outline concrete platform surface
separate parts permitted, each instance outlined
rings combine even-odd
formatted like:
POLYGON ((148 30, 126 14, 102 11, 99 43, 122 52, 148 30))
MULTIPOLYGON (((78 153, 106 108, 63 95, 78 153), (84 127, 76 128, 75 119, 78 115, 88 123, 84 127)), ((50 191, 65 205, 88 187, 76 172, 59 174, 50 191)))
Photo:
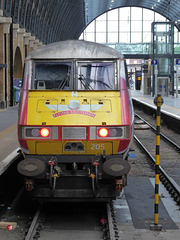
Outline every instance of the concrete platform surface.
POLYGON ((4 172, 11 162, 11 161, 16 154, 17 151, 19 146, 17 134, 17 130, 18 112, 18 106, 13 106, 15 107, 8 107, 10 108, 4 110, 0 110, 0 175, 4 172))
MULTIPOLYGON (((162 112, 168 115, 170 115, 180 120, 180 95, 178 95, 178 98, 174 97, 173 99, 172 96, 164 97, 163 95, 162 97, 164 101, 163 105, 161 107, 162 112)), ((153 108, 155 109, 157 107, 154 104, 154 98, 156 98, 149 95, 145 95, 141 93, 143 92, 136 90, 131 90, 131 94, 132 98, 138 101, 142 102, 147 105, 149 105, 153 108)))
POLYGON ((133 183, 134 178, 128 179, 129 184, 118 199, 114 201, 114 206, 120 238, 120 240, 180 240, 180 207, 176 205, 164 186, 160 182, 160 187, 159 192, 161 205, 159 215, 159 224, 162 225, 162 231, 156 231, 150 230, 150 225, 154 223, 154 206, 153 208, 154 200, 154 193, 152 193, 152 189, 154 192, 154 178, 146 179, 143 182, 141 177, 134 182, 133 183), (148 190, 141 188, 146 185, 148 190), (147 190, 148 195, 149 196, 144 196, 147 190), (132 184, 137 186, 133 188, 132 184), (134 197, 135 201, 132 201, 134 197), (130 200, 132 202, 129 204, 130 200), (141 184, 138 183, 141 182, 141 184))

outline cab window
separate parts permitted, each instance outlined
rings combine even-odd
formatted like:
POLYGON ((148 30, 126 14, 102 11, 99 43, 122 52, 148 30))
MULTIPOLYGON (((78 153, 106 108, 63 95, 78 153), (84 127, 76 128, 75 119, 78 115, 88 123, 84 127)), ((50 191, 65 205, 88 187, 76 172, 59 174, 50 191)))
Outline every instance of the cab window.
POLYGON ((77 86, 77 90, 117 90, 117 81, 116 66, 115 62, 78 62, 78 73, 77 86))
POLYGON ((49 89, 52 90, 71 90, 72 88, 70 78, 71 80, 71 72, 72 66, 71 68, 72 63, 60 62, 35 62, 34 65, 33 72, 33 76, 32 89, 43 90, 49 89))

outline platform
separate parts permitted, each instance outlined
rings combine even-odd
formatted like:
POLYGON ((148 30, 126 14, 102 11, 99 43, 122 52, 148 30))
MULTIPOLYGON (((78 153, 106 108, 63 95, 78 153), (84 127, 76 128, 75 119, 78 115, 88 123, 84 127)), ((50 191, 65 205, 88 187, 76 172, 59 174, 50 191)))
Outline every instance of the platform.
MULTIPOLYGON (((179 94, 177 99, 176 96, 173 98, 172 99, 172 95, 168 96, 169 97, 163 96, 162 97, 164 101, 164 102, 161 108, 161 112, 165 114, 175 118, 179 120, 180 120, 180 94, 179 94)), ((152 107, 152 108, 156 109, 156 107, 154 104, 154 98, 156 98, 149 95, 144 95, 141 91, 135 90, 131 90, 131 95, 134 100, 144 103, 144 104, 152 107)))
POLYGON ((160 182, 160 187, 159 191, 160 195, 159 203, 160 201, 159 210, 159 223, 162 227, 162 231, 154 231, 150 230, 150 225, 154 224, 154 187, 155 179, 146 177, 139 176, 128 176, 128 185, 123 191, 118 199, 114 201, 114 204, 116 220, 117 225, 120 232, 121 239, 126 240, 130 240, 134 239, 141 240, 179 240, 180 232, 180 216, 179 207, 174 204, 173 200, 163 185, 160 182))
POLYGON ((14 158, 17 154, 17 152, 19 148, 19 146, 17 134, 17 130, 18 112, 18 106, 13 106, 15 107, 10 107, 7 109, 0 110, 0 175, 3 173, 12 162, 14 158))

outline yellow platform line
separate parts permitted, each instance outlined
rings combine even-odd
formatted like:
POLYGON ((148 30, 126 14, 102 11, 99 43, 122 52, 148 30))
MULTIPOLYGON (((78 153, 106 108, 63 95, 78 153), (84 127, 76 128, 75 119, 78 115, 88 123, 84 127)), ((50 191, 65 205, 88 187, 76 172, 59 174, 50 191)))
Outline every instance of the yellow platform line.
POLYGON ((6 111, 8 109, 1 109, 0 112, 6 111))
POLYGON ((16 129, 17 128, 17 124, 18 123, 14 124, 7 128, 1 132, 0 133, 0 138, 2 138, 6 135, 10 133, 16 129))

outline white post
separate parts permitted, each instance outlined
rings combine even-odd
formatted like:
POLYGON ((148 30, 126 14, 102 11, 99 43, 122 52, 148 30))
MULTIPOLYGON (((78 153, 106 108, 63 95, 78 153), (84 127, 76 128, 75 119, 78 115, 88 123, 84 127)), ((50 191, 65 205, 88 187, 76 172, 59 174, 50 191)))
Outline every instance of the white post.
POLYGON ((176 65, 176 98, 178 98, 178 65, 176 65))
POLYGON ((155 97, 157 97, 157 91, 158 83, 157 79, 158 73, 157 65, 155 65, 155 72, 154 70, 155 76, 155 97))

